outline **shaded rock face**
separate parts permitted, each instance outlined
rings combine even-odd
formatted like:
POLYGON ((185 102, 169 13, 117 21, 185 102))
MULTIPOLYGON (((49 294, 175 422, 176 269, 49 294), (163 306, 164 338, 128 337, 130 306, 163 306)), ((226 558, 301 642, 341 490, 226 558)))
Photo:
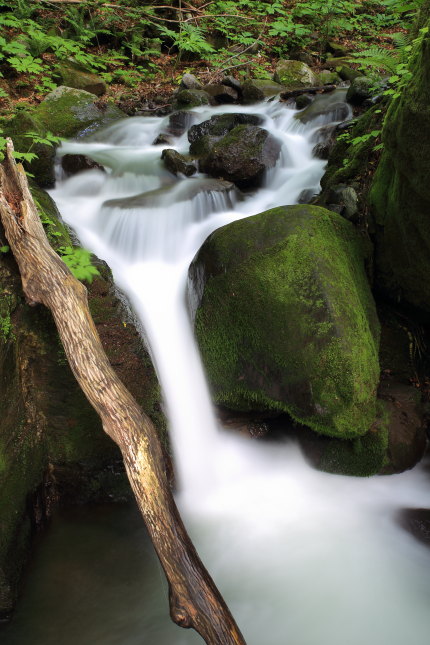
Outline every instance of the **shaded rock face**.
POLYGON ((172 174, 177 175, 178 173, 189 177, 197 172, 196 166, 192 163, 185 157, 173 149, 165 149, 162 153, 161 157, 166 167, 172 174))
POLYGON ((400 525, 422 543, 430 548, 430 509, 403 509, 398 515, 398 521, 400 525))
POLYGON ((374 421, 376 409, 376 389, 379 378, 378 352, 379 330, 374 304, 364 271, 360 245, 353 226, 339 216, 314 206, 291 206, 278 208, 222 227, 207 239, 191 265, 190 280, 197 338, 216 402, 234 410, 265 412, 287 412, 297 420, 320 433, 341 438, 353 438, 366 434, 374 421))
POLYGON ((274 75, 274 81, 283 85, 289 89, 304 87, 311 87, 316 84, 317 79, 315 75, 306 63, 294 60, 280 60, 276 67, 274 75))
POLYGON ((326 123, 338 121, 343 121, 349 118, 351 113, 349 106, 345 103, 341 101, 337 101, 326 105, 321 105, 318 103, 313 102, 304 110, 296 115, 296 118, 300 121, 305 124, 318 119, 326 123))
MULTIPOLYGON (((430 270, 430 221, 429 217, 430 207, 430 87, 428 81, 430 70, 430 33, 425 33, 411 69, 413 76, 399 98, 392 102, 385 118, 382 138, 384 148, 370 192, 371 211, 376 225, 375 252, 376 268, 376 280, 379 288, 395 301, 403 301, 430 312, 430 282, 428 278, 430 270)), ((427 2, 427 25, 430 26, 427 2)))
POLYGON ((99 163, 84 155, 67 154, 61 157, 61 165, 64 171, 69 175, 73 175, 77 173, 82 171, 97 168, 95 169, 104 170, 102 166, 99 163))
POLYGON ((360 76, 353 79, 347 93, 346 100, 350 103, 354 105, 360 105, 366 100, 372 97, 372 88, 375 83, 371 79, 364 76, 360 76))
POLYGON ((200 160, 200 169, 210 175, 234 182, 240 188, 254 188, 260 185, 267 170, 274 167, 279 156, 281 148, 280 143, 264 129, 250 125, 239 125, 234 128, 225 136, 210 147, 208 154, 200 160))
POLYGON ((236 113, 226 113, 228 114, 214 115, 208 120, 191 127, 188 132, 188 139, 191 145, 190 151, 193 152, 193 145, 200 139, 206 136, 212 137, 214 142, 227 134, 234 128, 239 125, 249 124, 250 125, 260 125, 263 120, 259 115, 236 113))
MULTIPOLYGON (((16 599, 20 575, 28 553, 31 536, 50 514, 60 497, 75 503, 122 500, 130 497, 130 489, 125 475, 119 450, 102 429, 100 421, 78 386, 69 368, 49 311, 42 307, 29 307, 24 300, 17 268, 10 254, 0 254, 0 488, 2 492, 0 499, 0 619, 9 616, 16 599)), ((89 288, 89 303, 97 328, 111 361, 122 379, 145 408, 150 409, 155 422, 161 427, 158 386, 150 361, 132 324, 125 326, 121 322, 126 317, 112 291, 107 277, 97 279, 89 288), (140 379, 147 383, 141 390, 140 379)), ((57 219, 55 207, 47 194, 36 189, 34 195, 44 220, 47 233, 59 245, 71 244, 67 231, 57 219)))
POLYGON ((242 88, 243 103, 248 104, 253 103, 258 101, 262 101, 270 97, 275 96, 281 92, 286 87, 274 81, 254 79, 249 79, 243 83, 242 88))
POLYGON ((203 87, 204 91, 215 100, 216 103, 221 104, 228 103, 232 103, 238 100, 239 95, 237 91, 232 87, 226 85, 220 84, 210 84, 203 87))
POLYGON ((187 109, 195 107, 202 105, 206 105, 210 104, 210 99, 209 95, 205 92, 201 90, 193 89, 187 89, 185 90, 181 90, 176 96, 174 105, 176 109, 187 109))

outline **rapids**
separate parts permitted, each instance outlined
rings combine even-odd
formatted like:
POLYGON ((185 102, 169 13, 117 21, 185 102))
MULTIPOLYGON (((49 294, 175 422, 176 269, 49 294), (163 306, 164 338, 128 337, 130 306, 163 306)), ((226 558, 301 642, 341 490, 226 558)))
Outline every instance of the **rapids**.
MULTIPOLYGON (((395 476, 360 479, 325 474, 311 469, 293 442, 264 443, 233 436, 217 425, 193 335, 186 294, 187 268, 203 240, 217 227, 278 205, 296 203, 304 191, 317 194, 325 163, 311 156, 317 129, 331 121, 329 114, 302 125, 286 105, 273 101, 247 107, 195 108, 196 123, 216 113, 244 111, 264 117, 264 126, 282 142, 282 155, 276 167, 268 173, 265 186, 241 201, 233 190, 213 191, 202 178, 176 179, 163 168, 160 158, 163 147, 187 152, 186 134, 175 139, 172 146, 152 146, 152 141, 166 128, 166 119, 136 117, 119 122, 89 140, 64 143, 60 153, 84 153, 104 165, 108 172, 93 170, 59 181, 52 194, 63 216, 83 244, 110 265, 117 285, 126 293, 142 325, 161 382, 180 485, 177 500, 187 526, 201 556, 223 594, 249 645, 405 645, 428 645, 430 629, 430 552, 397 525, 395 515, 401 507, 430 507, 430 480, 423 468, 395 476)), ((41 610, 50 626, 44 632, 34 611, 26 620, 22 607, 6 633, 5 645, 34 644, 130 645, 137 644, 178 645, 202 642, 196 634, 175 628, 169 621, 164 584, 155 564, 139 565, 139 557, 150 558, 147 547, 139 552, 143 532, 135 527, 128 535, 111 520, 107 531, 97 537, 99 559, 107 563, 109 552, 115 561, 111 571, 99 570, 97 560, 74 565, 81 575, 65 570, 63 598, 75 597, 67 585, 78 584, 87 603, 67 601, 65 611, 51 593, 51 606, 41 610), (98 595, 100 606, 89 598, 98 595), (121 535, 121 547, 117 547, 117 533, 121 535), (23 631, 22 622, 28 622, 28 632, 23 631), (60 621, 71 626, 65 632, 60 621)), ((67 528, 96 542, 97 526, 88 517, 81 528, 67 528)), ((30 579, 28 597, 40 597, 40 583, 30 579)), ((118 511, 117 522, 132 523, 133 512, 118 511)), ((38 568, 38 578, 52 574, 45 554, 45 568, 38 568)), ((56 553, 57 559, 64 567, 68 557, 56 553)), ((54 533, 65 529, 54 523, 54 533)))

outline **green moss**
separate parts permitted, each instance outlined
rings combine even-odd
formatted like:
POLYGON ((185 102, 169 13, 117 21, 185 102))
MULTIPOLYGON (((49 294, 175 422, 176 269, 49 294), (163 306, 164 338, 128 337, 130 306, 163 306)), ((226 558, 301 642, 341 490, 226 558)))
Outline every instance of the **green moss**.
POLYGON ((430 243, 430 222, 428 216, 430 208, 430 185, 428 179, 430 172, 430 90, 428 82, 430 71, 430 34, 426 33, 422 39, 411 66, 413 76, 399 98, 393 100, 386 117, 383 132, 384 151, 370 191, 370 202, 376 225, 376 269, 378 286, 394 299, 401 300, 430 311, 430 285, 428 279, 430 264, 428 250, 430 243))
POLYGON ((352 226, 340 217, 317 207, 297 206, 279 208, 223 227, 207 239, 191 271, 206 271, 206 283, 201 303, 196 315, 196 332, 216 402, 240 410, 275 410, 287 412, 302 423, 324 434, 341 437, 354 437, 366 433, 375 416, 375 393, 379 375, 377 354, 379 330, 373 303, 362 267, 361 250, 352 226))

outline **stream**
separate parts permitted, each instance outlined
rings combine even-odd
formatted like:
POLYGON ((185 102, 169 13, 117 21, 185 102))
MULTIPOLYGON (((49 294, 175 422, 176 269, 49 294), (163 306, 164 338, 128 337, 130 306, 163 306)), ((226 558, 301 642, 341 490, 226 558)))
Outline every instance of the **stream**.
MULTIPOLYGON (((430 551, 397 525, 396 516, 401 507, 430 508, 430 480, 423 466, 396 476, 362 479, 331 475, 311 469, 294 441, 257 442, 221 429, 213 413, 208 388, 193 337, 186 295, 188 265, 207 236, 220 226, 279 205, 297 203, 303 193, 317 194, 325 162, 311 156, 320 128, 335 118, 328 111, 303 125, 295 117, 295 111, 276 100, 247 107, 227 106, 195 108, 195 124, 226 112, 245 112, 262 116, 265 127, 283 144, 277 167, 268 172, 264 187, 241 199, 234 190, 221 190, 203 176, 175 179, 160 162, 162 147, 172 147, 181 152, 189 151, 186 134, 174 138, 173 145, 151 145, 159 133, 166 131, 168 118, 136 117, 121 121, 86 140, 64 143, 61 152, 85 154, 104 165, 108 172, 93 169, 59 181, 52 194, 64 218, 83 244, 110 265, 116 283, 127 295, 142 325, 163 390, 179 483, 177 503, 201 557, 231 609, 249 645, 405 645, 428 645, 430 629, 430 551)), ((0 632, 2 645, 138 645, 183 645, 203 642, 197 634, 174 627, 168 616, 167 587, 140 518, 133 506, 75 510, 57 516, 37 549, 14 620, 0 632)), ((342 97, 343 89, 335 95, 316 98, 325 105, 342 97)))

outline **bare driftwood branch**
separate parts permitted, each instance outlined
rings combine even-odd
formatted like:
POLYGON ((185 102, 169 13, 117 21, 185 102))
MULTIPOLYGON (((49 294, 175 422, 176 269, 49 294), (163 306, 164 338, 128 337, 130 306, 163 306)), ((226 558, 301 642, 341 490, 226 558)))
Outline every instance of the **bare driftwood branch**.
POLYGON ((105 431, 120 447, 130 482, 169 584, 170 613, 174 622, 183 627, 196 629, 208 645, 245 645, 244 640, 223 599, 201 561, 184 527, 170 490, 165 470, 165 462, 155 428, 114 372, 104 351, 88 308, 86 288, 75 278, 49 244, 30 193, 25 172, 14 160, 12 140, 8 140, 5 160, 0 167, 0 216, 8 242, 18 264, 27 301, 32 305, 43 304, 51 310, 68 359, 78 383, 101 419, 105 431))

